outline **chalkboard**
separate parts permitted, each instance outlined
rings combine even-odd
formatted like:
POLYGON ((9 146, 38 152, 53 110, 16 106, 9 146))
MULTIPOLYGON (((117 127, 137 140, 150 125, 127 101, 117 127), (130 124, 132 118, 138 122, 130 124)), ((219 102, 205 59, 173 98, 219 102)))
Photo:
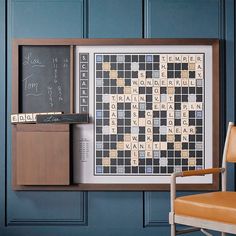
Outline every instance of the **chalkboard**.
POLYGON ((21 46, 20 49, 19 74, 20 72, 19 91, 20 111, 25 113, 30 112, 46 112, 55 111, 69 113, 70 111, 70 87, 71 83, 70 78, 70 46, 21 46))

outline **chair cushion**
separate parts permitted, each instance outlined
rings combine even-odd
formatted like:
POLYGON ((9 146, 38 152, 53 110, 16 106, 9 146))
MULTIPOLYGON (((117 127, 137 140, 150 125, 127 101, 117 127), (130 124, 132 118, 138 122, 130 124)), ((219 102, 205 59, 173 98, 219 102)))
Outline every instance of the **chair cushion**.
POLYGON ((179 197, 175 199, 174 206, 175 214, 184 216, 188 216, 205 219, 214 221, 218 221, 227 223, 236 224, 236 192, 211 192, 213 193, 208 193, 191 195, 187 196, 179 197))

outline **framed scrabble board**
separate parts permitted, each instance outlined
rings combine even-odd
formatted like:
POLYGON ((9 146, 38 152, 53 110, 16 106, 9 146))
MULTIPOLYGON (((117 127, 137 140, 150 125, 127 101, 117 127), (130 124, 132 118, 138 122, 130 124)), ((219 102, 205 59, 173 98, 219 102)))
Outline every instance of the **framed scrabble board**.
MULTIPOLYGON (((219 165, 220 144, 220 107, 221 99, 219 89, 219 40, 213 39, 20 39, 15 41, 13 53, 13 112, 28 112, 55 111, 59 109, 66 113, 89 113, 89 124, 75 124, 70 126, 70 172, 71 180, 69 186, 16 186, 16 189, 81 190, 164 190, 169 189, 170 175, 174 172, 216 167, 219 165), (43 92, 49 96, 48 87, 58 88, 55 82, 55 57, 60 62, 56 67, 64 73, 58 73, 56 79, 60 81, 63 92, 63 103, 59 98, 60 93, 56 90, 59 97, 52 97, 56 103, 52 105, 48 99, 44 100, 44 96, 35 96, 36 83, 40 83, 43 92), (34 55, 44 67, 40 65, 31 65, 30 69, 24 70, 27 59, 26 55, 34 55), (30 83, 30 87, 25 87, 25 76, 33 74, 35 79, 34 84, 30 83), (44 50, 37 51, 41 46, 44 50), (38 104, 43 104, 42 110, 38 104), (52 62, 49 67, 48 61, 52 62)), ((182 178, 178 180, 178 188, 192 190, 217 189, 219 184, 218 176, 207 175, 182 178)), ((13 159, 13 169, 16 158, 16 152, 13 159)))
MULTIPOLYGON (((125 45, 117 43, 111 45, 104 40, 103 45, 94 45, 76 46, 76 83, 75 112, 89 112, 91 119, 91 124, 85 127, 78 126, 73 138, 81 141, 83 156, 74 167, 81 170, 74 176, 78 183, 103 184, 133 184, 137 185, 154 184, 161 186, 170 183, 170 174, 175 172, 208 168, 218 165, 218 134, 219 126, 218 55, 213 45, 207 41, 199 46, 196 40, 172 40, 165 42, 165 40, 146 40, 147 45, 139 44, 142 40, 130 41, 125 45)), ((202 187, 216 184, 216 179, 209 175, 179 179, 179 183, 187 188, 202 187)))

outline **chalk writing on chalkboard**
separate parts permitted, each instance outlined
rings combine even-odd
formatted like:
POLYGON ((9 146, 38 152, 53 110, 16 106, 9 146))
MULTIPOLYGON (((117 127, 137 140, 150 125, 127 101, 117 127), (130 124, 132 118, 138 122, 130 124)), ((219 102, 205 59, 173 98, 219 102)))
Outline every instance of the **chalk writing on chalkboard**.
POLYGON ((40 112, 61 111, 65 113, 70 113, 70 46, 22 46, 20 50, 20 104, 21 112, 40 112))

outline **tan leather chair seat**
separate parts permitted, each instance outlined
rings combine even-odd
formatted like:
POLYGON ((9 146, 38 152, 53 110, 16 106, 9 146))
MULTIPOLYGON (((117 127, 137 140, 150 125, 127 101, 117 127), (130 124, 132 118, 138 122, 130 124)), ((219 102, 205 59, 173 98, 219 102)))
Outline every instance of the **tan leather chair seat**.
POLYGON ((215 221, 220 221, 222 222, 236 224, 236 192, 215 192, 211 193, 206 193, 180 197, 176 198, 174 203, 175 213, 177 215, 188 216, 205 219, 215 221))

